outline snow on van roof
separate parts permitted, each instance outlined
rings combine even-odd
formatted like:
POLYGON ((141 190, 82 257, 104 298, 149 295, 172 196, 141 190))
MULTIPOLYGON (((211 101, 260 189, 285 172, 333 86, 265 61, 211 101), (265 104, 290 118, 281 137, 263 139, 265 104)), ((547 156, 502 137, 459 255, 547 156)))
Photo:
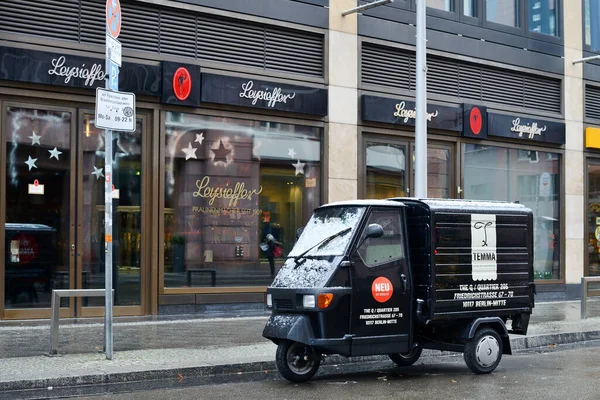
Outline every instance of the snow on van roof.
POLYGON ((398 201, 386 200, 378 200, 358 199, 355 200, 348 200, 335 202, 322 205, 321 207, 340 206, 394 206, 396 207, 405 205, 398 201))
POLYGON ((395 198, 395 201, 403 202, 404 201, 415 201, 424 203, 432 208, 444 208, 459 209, 496 210, 500 208, 505 209, 517 210, 524 211, 529 209, 525 205, 517 203, 500 201, 482 200, 449 199, 410 198, 395 198))

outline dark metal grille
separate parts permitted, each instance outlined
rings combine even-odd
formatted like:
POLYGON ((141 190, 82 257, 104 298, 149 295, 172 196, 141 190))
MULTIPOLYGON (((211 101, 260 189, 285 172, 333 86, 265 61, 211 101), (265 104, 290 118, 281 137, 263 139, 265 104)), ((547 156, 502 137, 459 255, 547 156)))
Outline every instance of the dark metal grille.
MULTIPOLYGON (((474 100, 560 113, 562 96, 562 80, 553 78, 534 75, 512 70, 496 68, 439 57, 431 56, 427 59, 428 74, 427 79, 427 93, 449 96, 466 100, 474 100)), ((415 54, 404 50, 381 46, 363 42, 361 56, 361 84, 382 86, 390 88, 414 91, 416 86, 414 76, 415 54)))
POLYGON ((274 308, 277 309, 293 309, 294 307, 292 300, 288 299, 275 299, 274 302, 274 308))
MULTIPOLYGON (((120 37, 125 50, 133 50, 185 57, 207 61, 227 63, 278 71, 315 76, 323 76, 324 38, 323 34, 288 29, 216 16, 122 0, 123 25, 120 37)), ((0 32, 6 32, 90 44, 103 45, 105 41, 104 26, 105 0, 1 0, 0 5, 0 32)))
POLYGON ((585 87, 585 117, 593 119, 600 119, 600 87, 587 85, 585 87))

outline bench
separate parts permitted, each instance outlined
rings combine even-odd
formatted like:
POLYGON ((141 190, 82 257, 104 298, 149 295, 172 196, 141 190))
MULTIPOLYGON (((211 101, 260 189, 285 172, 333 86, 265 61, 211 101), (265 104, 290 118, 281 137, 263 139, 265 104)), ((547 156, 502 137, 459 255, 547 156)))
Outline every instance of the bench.
POLYGON ((188 287, 192 287, 192 275, 196 273, 200 273, 209 274, 211 275, 211 286, 216 286, 216 270, 214 269, 188 269, 187 272, 187 283, 188 287))

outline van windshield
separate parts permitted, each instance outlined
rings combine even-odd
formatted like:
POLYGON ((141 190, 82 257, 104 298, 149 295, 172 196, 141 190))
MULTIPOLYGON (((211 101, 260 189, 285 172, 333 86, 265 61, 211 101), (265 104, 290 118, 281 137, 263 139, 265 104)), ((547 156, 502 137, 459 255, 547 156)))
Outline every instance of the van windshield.
POLYGON ((327 207, 327 208, 316 210, 306 226, 293 249, 287 257, 298 257, 306 252, 305 256, 330 256, 343 255, 353 235, 353 231, 357 226, 365 211, 365 207, 327 207))

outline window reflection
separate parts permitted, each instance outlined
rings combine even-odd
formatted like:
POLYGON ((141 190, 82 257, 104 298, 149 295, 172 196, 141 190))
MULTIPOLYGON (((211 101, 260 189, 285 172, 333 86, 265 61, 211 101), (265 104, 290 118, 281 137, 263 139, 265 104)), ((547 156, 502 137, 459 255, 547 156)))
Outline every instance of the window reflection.
MULTIPOLYGON (((141 253, 142 167, 141 163, 142 145, 142 122, 138 119, 135 132, 113 132, 113 168, 112 179, 115 189, 113 196, 113 282, 115 289, 115 305, 121 306, 130 305, 139 305, 141 301, 141 253)), ((81 271, 83 288, 105 288, 105 280, 104 208, 105 200, 105 131, 94 126, 93 115, 84 115, 80 129, 80 137, 82 149, 83 183, 81 190, 83 202, 82 217, 82 264, 81 271)), ((105 301, 101 298, 83 298, 83 306, 102 306, 105 301)))
POLYGON ((401 197, 407 195, 406 149, 406 145, 372 142, 366 142, 366 197, 370 199, 381 199, 393 197, 401 197))
POLYGON ((465 16, 476 17, 477 17, 476 8, 476 0, 463 0, 463 13, 465 16))
POLYGON ((454 10, 454 0, 427 0, 427 7, 435 8, 438 9, 446 11, 453 12, 454 10))
POLYGON ((529 31, 541 33, 554 36, 557 34, 556 27, 557 14, 556 1, 554 0, 528 0, 528 9, 529 31))
POLYGON ((593 51, 597 51, 600 47, 600 1, 596 0, 584 0, 584 28, 585 44, 591 46, 593 51))
POLYGON ((277 271, 295 242, 296 230, 307 222, 314 208, 320 204, 320 180, 321 128, 269 122, 205 116, 168 112, 167 116, 165 146, 164 258, 164 287, 201 286, 249 286, 269 284, 272 280, 271 258, 277 271), (268 234, 284 248, 282 254, 275 254, 266 244, 268 234))
MULTIPOLYGON (((9 107, 6 114, 5 128, 6 154, 6 168, 4 200, 6 204, 5 245, 5 305, 6 309, 23 308, 39 308, 50 307, 52 289, 69 288, 70 274, 70 247, 71 167, 70 149, 71 131, 71 113, 65 112, 9 107)), ((68 299, 63 299, 62 306, 68 306, 68 299)))
POLYGON ((492 22, 508 26, 519 27, 519 0, 486 0, 486 20, 492 22))
POLYGON ((555 153, 512 149, 468 144, 464 148, 464 180, 465 184, 464 193, 465 199, 510 201, 523 204, 532 210, 534 215, 534 273, 536 279, 560 279, 560 202, 559 198, 560 176, 560 155, 555 153))

